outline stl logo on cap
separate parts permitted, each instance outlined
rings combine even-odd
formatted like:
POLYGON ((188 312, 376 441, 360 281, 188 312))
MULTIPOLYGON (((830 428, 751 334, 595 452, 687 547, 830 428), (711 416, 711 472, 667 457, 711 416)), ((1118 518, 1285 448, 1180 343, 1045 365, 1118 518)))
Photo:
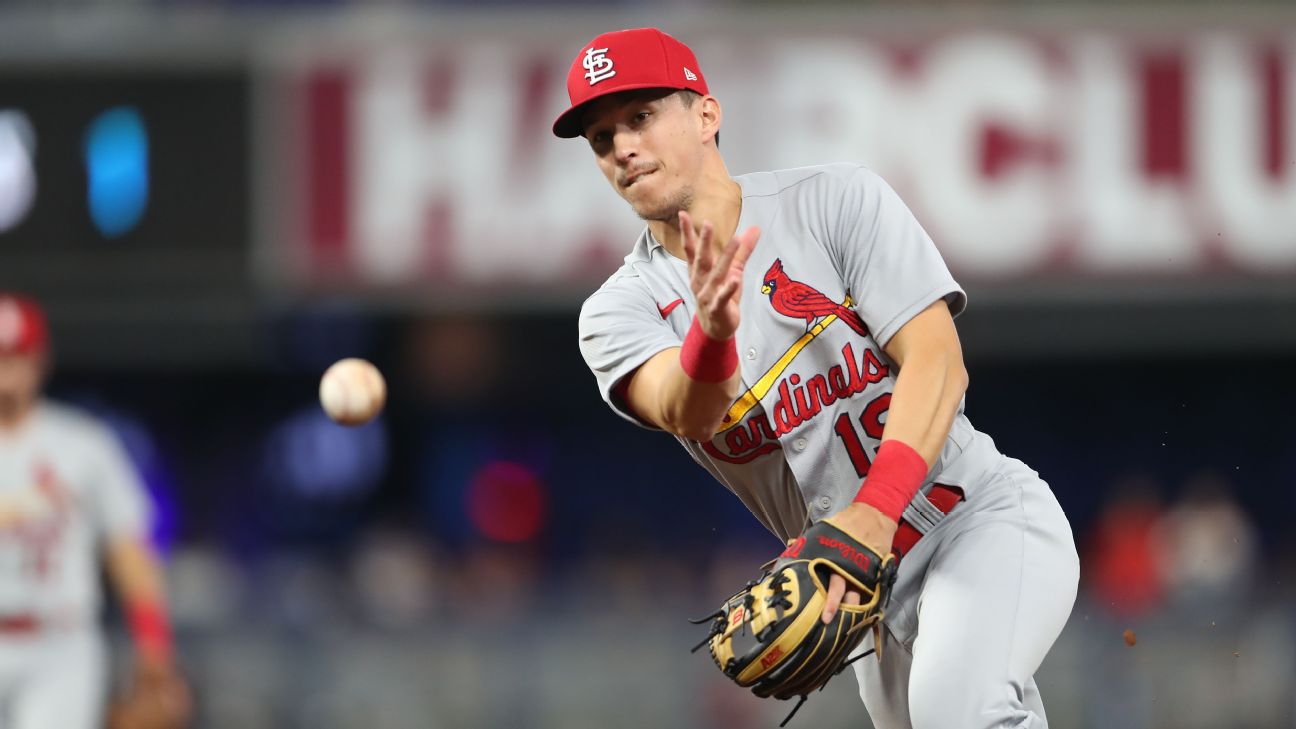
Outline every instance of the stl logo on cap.
POLYGON ((606 56, 609 49, 605 48, 598 49, 591 47, 586 52, 581 65, 588 71, 583 75, 589 80, 590 86, 615 76, 616 72, 613 67, 613 61, 606 56))

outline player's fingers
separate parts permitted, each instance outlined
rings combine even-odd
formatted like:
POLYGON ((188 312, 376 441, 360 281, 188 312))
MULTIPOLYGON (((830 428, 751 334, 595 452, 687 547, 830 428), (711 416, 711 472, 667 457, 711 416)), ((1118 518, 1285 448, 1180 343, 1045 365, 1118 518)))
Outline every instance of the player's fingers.
POLYGON ((752 226, 734 238, 737 242, 736 250, 733 260, 732 267, 736 270, 741 272, 753 252, 760 235, 760 231, 758 227, 752 226))
POLYGON ((699 242, 701 246, 709 251, 711 246, 714 234, 714 225, 709 221, 704 221, 700 229, 699 242))
POLYGON ((725 307, 733 293, 733 282, 726 280, 706 277, 695 292, 699 312, 704 311, 709 314, 714 315, 725 307))
POLYGON ((715 263, 713 275, 717 277, 724 277, 729 276, 732 265, 739 248, 739 242, 736 236, 730 240, 724 247, 715 263))
POLYGON ((822 615, 822 620, 825 624, 829 624, 834 618, 840 603, 845 592, 846 584, 843 578, 838 575, 831 575, 825 605, 822 615))
POLYGON ((728 304, 740 287, 740 281, 736 279, 731 279, 724 282, 717 290, 714 302, 717 310, 721 309, 728 304))
POLYGON ((852 590, 846 592, 841 604, 854 605, 859 605, 861 602, 861 596, 859 592, 852 590))
POLYGON ((679 226, 687 262, 692 266, 694 260, 696 256, 697 248, 693 240, 693 230, 690 218, 686 212, 680 210, 679 217, 679 226))
POLYGON ((714 266, 715 256, 712 244, 713 225, 708 221, 703 223, 700 234, 695 242, 696 248, 695 260, 694 264, 699 274, 704 276, 710 273, 714 266))

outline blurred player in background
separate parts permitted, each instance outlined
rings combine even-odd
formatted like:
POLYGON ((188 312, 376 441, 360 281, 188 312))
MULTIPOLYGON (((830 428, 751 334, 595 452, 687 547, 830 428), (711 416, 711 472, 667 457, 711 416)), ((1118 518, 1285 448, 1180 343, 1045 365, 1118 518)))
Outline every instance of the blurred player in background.
POLYGON ((107 671, 106 648, 100 629, 100 558, 128 619, 135 649, 135 673, 128 699, 114 706, 109 725, 118 729, 179 726, 187 722, 192 701, 176 669, 159 562, 149 541, 149 513, 147 496, 121 445, 107 427, 83 412, 43 399, 41 390, 50 365, 48 328, 41 308, 30 299, 0 291, 0 726, 10 729, 87 729, 103 726, 107 671))

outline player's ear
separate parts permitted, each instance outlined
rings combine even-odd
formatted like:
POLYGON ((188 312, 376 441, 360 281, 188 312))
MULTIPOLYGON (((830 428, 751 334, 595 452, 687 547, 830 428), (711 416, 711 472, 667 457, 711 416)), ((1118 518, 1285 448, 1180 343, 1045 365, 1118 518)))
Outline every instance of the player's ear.
POLYGON ((718 136, 722 121, 723 114, 718 100, 710 95, 704 95, 696 105, 701 122, 702 142, 715 140, 718 145, 718 136))

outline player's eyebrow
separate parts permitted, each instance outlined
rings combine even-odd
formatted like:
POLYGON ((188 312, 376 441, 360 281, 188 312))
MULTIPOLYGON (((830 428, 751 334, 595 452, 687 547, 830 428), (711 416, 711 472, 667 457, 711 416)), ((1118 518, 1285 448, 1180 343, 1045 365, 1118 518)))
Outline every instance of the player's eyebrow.
MULTIPOLYGON (((629 100, 622 100, 615 104, 599 100, 603 102, 592 105, 582 116, 581 121, 585 134, 589 134, 592 128, 600 127, 600 120, 615 116, 622 111, 627 104, 633 103, 629 100)), ((607 126, 607 122, 602 122, 603 126, 607 126)))
POLYGON ((673 89, 639 89, 614 94, 594 102, 581 114, 581 127, 585 136, 589 133, 590 127, 594 126, 600 111, 606 112, 623 113, 630 107, 641 106, 659 102, 677 92, 673 89))
POLYGON ((597 131, 595 128, 596 126, 591 114, 584 114, 581 119, 581 124, 582 136, 587 137, 587 138, 597 131))

